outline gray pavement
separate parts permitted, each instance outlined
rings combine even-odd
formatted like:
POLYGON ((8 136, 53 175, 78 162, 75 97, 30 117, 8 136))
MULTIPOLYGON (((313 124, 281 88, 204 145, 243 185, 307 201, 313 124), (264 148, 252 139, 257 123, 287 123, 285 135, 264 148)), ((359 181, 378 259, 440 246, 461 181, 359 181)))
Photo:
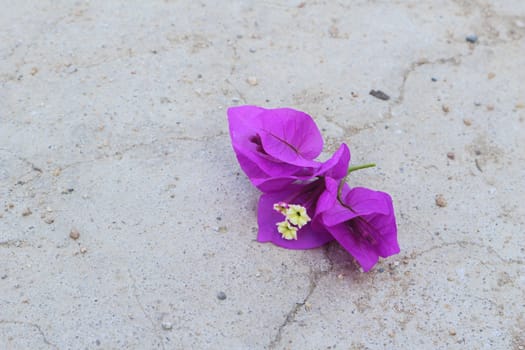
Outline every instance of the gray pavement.
POLYGON ((525 349, 525 13, 525 2, 516 0, 354 1, 10 1, 0 1, 0 229, 0 349, 525 349), (292 251, 256 242, 258 193, 239 168, 228 136, 226 108, 242 104, 298 108, 313 116, 325 136, 325 158, 343 142, 349 143, 354 163, 376 162, 379 167, 352 174, 352 183, 390 192, 397 212, 401 253, 379 263, 370 273, 361 273, 347 253, 335 244, 309 251, 292 251), (391 96, 386 102, 368 94, 374 88, 391 96), (79 233, 77 240, 70 237, 71 229, 79 233))

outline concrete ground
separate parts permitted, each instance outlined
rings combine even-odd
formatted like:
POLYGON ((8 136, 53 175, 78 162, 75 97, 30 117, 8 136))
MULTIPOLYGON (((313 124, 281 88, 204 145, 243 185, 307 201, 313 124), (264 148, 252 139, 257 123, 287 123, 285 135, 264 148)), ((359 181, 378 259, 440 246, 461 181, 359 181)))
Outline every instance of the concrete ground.
POLYGON ((2 0, 0 18, 0 349, 525 349, 525 67, 525 2, 516 0, 291 1, 18 1, 2 0), (255 242, 257 193, 240 169, 230 145, 226 117, 226 107, 239 104, 294 107, 312 115, 324 133, 326 157, 345 141, 351 146, 353 163, 376 162, 379 167, 352 174, 351 183, 391 192, 397 212, 401 253, 379 263, 370 273, 361 273, 347 253, 335 244, 317 250, 293 251, 255 242), (391 96, 386 102, 368 94, 372 88, 391 96))

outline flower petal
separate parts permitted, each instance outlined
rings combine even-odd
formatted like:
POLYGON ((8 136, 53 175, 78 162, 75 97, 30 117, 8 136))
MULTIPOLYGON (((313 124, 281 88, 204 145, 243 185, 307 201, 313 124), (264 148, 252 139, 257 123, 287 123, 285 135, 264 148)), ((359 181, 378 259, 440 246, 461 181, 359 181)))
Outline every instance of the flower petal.
POLYGON ((344 178, 347 174, 349 164, 351 155, 350 156, 350 151, 347 145, 343 143, 339 148, 333 155, 333 156, 322 164, 317 172, 317 176, 321 176, 320 175, 332 178, 337 180, 344 178))
POLYGON ((332 178, 326 176, 324 180, 325 182, 325 190, 320 196, 317 202, 316 211, 316 216, 329 210, 333 209, 337 202, 338 182, 332 178))
POLYGON ((347 227, 343 224, 338 224, 338 225, 330 227, 329 231, 338 242, 346 250, 357 260, 362 267, 365 272, 369 271, 377 262, 379 256, 374 250, 367 246, 362 244, 360 239, 356 235, 349 231, 347 227))
POLYGON ((261 135, 266 133, 267 127, 263 125, 263 114, 269 111, 261 107, 251 106, 241 106, 239 107, 233 107, 228 109, 228 117, 230 133, 233 148, 241 167, 255 186, 259 187, 258 183, 263 182, 267 179, 282 177, 286 177, 297 174, 312 177, 312 175, 321 164, 311 160, 304 159, 296 164, 287 163, 267 153, 264 149, 262 143, 261 135))
POLYGON ((342 192, 343 201, 348 205, 356 212, 360 215, 379 214, 387 215, 393 212, 392 205, 392 200, 389 194, 379 191, 375 191, 367 188, 357 187, 350 189, 347 184, 342 192))
MULTIPOLYGON (((344 199, 344 206, 336 200, 334 206, 322 212, 322 221, 333 236, 361 265, 366 272, 377 262, 379 256, 386 257, 399 253, 399 246, 397 240, 397 226, 391 197, 386 193, 365 188, 354 188, 350 190, 346 183, 341 194, 344 199)), ((325 198, 320 198, 319 203, 333 201, 334 193, 334 181, 326 180, 325 198)))
MULTIPOLYGON (((290 249, 309 249, 319 247, 334 239, 326 230, 314 230, 310 223, 298 230, 297 236, 297 240, 287 240, 281 237, 281 234, 278 232, 276 224, 284 220, 284 216, 273 209, 273 205, 293 196, 302 186, 298 186, 292 185, 290 190, 276 193, 264 194, 260 197, 258 208, 258 224, 259 228, 258 239, 259 242, 272 242, 279 246, 290 249)), ((301 203, 292 203, 295 204, 303 204, 301 203)))
POLYGON ((311 161, 321 153, 323 146, 323 141, 320 132, 312 118, 308 114, 289 108, 281 108, 277 109, 265 110, 260 116, 262 124, 262 128, 260 134, 262 146, 267 153, 275 158, 287 163, 302 166, 314 166, 311 161))

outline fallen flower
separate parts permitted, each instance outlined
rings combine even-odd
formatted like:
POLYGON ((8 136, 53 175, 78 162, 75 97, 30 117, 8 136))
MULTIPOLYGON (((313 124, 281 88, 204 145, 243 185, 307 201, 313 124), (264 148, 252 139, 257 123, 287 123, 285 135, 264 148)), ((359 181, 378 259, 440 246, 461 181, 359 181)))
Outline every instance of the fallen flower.
POLYGON ((351 188, 345 183, 339 184, 333 179, 325 178, 326 187, 318 202, 316 214, 324 226, 330 233, 359 263, 365 272, 370 270, 377 262, 379 257, 387 257, 399 253, 400 249, 397 240, 397 229, 392 201, 391 197, 386 193, 359 187, 351 188))
POLYGON ((305 113, 288 108, 266 109, 255 106, 239 106, 228 109, 229 128, 233 147, 240 165, 255 186, 264 192, 278 191, 297 180, 306 180, 315 176, 322 163, 313 160, 321 153, 323 146, 322 136, 311 117, 305 113))
POLYGON ((343 144, 328 160, 321 162, 314 160, 322 152, 323 142, 321 135, 312 118, 305 113, 288 108, 266 109, 255 106, 241 106, 228 109, 228 118, 232 145, 240 165, 253 184, 263 192, 259 200, 258 211, 258 242, 270 242, 289 249, 307 249, 319 247, 335 239, 360 263, 364 271, 369 271, 377 262, 380 257, 387 257, 399 252, 396 221, 391 197, 386 193, 360 187, 352 188, 345 182, 348 174, 353 171, 370 167, 374 164, 349 167, 350 153, 347 145, 343 144))
POLYGON ((305 181, 296 181, 281 190, 263 194, 260 198, 258 208, 258 242, 272 242, 276 245, 290 249, 309 249, 321 246, 334 239, 327 229, 323 226, 315 215, 317 211, 317 202, 325 190, 325 179, 333 179, 334 175, 341 179, 341 174, 346 173, 350 159, 350 151, 344 143, 335 154, 320 167, 315 177, 305 181), (283 221, 283 214, 286 219, 283 221))

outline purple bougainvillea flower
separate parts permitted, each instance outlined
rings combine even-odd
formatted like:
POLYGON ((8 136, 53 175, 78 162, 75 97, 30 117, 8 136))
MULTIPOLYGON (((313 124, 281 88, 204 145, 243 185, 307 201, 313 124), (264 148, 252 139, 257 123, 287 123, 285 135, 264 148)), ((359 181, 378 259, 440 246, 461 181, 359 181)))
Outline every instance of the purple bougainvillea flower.
POLYGON ((288 186, 299 183, 304 183, 312 180, 318 177, 330 177, 337 180, 341 179, 346 176, 348 166, 350 159, 350 152, 348 147, 346 144, 342 144, 338 150, 334 153, 332 157, 324 162, 318 164, 313 168, 309 168, 303 172, 299 172, 294 175, 285 175, 270 177, 262 179, 258 179, 258 188, 265 193, 277 192, 288 188, 288 186))
POLYGON ((316 161, 323 148, 322 137, 313 119, 305 113, 288 108, 267 109, 255 106, 241 106, 228 109, 229 129, 233 147, 240 165, 252 183, 264 193, 260 198, 258 208, 258 242, 270 242, 289 249, 306 249, 315 248, 335 239, 360 263, 364 271, 370 270, 377 262, 380 257, 386 257, 398 253, 397 230, 392 200, 387 193, 361 188, 351 188, 344 182, 349 172, 373 166, 372 164, 349 168, 350 152, 345 143, 325 162, 316 161))
POLYGON ((365 272, 371 269, 377 262, 379 257, 387 257, 399 253, 400 249, 397 240, 397 229, 392 201, 391 197, 386 193, 359 187, 351 189, 345 182, 339 197, 338 192, 338 182, 330 178, 325 178, 325 190, 318 200, 316 210, 316 216, 321 223, 330 233, 359 263, 365 272))
POLYGON ((319 247, 334 239, 334 238, 318 219, 316 215, 318 200, 326 189, 326 179, 330 178, 330 184, 334 177, 340 179, 345 176, 350 159, 350 151, 344 143, 331 159, 322 164, 316 172, 314 177, 307 181, 296 181, 280 191, 274 191, 262 195, 259 201, 258 210, 258 242, 272 242, 276 245, 290 249, 307 249, 319 247))
POLYGON ((266 109, 255 106, 239 106, 228 109, 229 128, 233 147, 241 167, 255 186, 265 192, 280 190, 297 180, 306 180, 316 176, 323 164, 314 160, 321 153, 323 146, 322 137, 313 119, 305 113, 288 108, 266 109))

